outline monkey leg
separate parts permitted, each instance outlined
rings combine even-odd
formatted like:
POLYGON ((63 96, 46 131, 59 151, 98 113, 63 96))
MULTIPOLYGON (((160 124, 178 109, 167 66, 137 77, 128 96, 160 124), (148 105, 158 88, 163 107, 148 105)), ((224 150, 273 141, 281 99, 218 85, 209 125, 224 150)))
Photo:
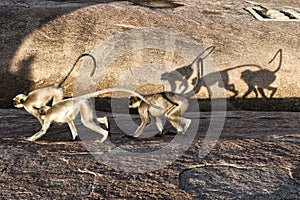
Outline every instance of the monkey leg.
POLYGON ((270 98, 272 98, 276 92, 277 90, 277 88, 269 86, 265 88, 272 91, 272 92, 270 96, 270 98))
POLYGON ((107 131, 103 129, 94 122, 94 118, 96 118, 96 116, 91 106, 88 101, 83 101, 80 106, 81 120, 83 124, 83 125, 92 130, 102 135, 103 137, 100 141, 100 142, 104 142, 106 139, 108 135, 108 131, 107 131))
POLYGON ((68 124, 72 134, 72 139, 75 140, 78 135, 77 130, 75 126, 73 121, 69 121, 68 124))
POLYGON ((141 124, 140 125, 135 132, 133 136, 135 137, 139 137, 144 131, 146 127, 150 124, 150 120, 148 110, 148 108, 144 107, 139 107, 139 109, 138 109, 141 120, 141 124))
POLYGON ((209 97, 210 99, 212 96, 212 92, 209 86, 208 85, 206 86, 209 97))
POLYGON ((252 91, 254 91, 256 95, 256 99, 258 96, 256 89, 252 86, 248 86, 249 88, 248 89, 242 97, 242 98, 246 98, 252 91))
POLYGON ((178 133, 182 133, 185 134, 185 133, 189 127, 191 123, 191 119, 184 118, 179 116, 171 116, 167 117, 167 119, 171 124, 177 131, 178 133), (183 123, 184 124, 184 128, 183 129, 180 125, 180 123, 183 123))
POLYGON ((100 127, 96 124, 95 123, 94 121, 82 121, 84 125, 85 126, 90 129, 102 135, 103 136, 101 140, 100 141, 101 143, 105 141, 107 139, 108 135, 108 131, 105 130, 100 127))
POLYGON ((56 104, 58 102, 62 100, 64 96, 63 91, 63 89, 61 88, 57 88, 59 89, 56 89, 53 97, 52 106, 56 104))
POLYGON ((239 92, 236 90, 234 84, 226 84, 228 85, 224 85, 225 89, 234 93, 234 96, 230 97, 233 98, 237 96, 239 92))
POLYGON ((38 139, 44 135, 46 134, 46 132, 50 126, 51 123, 47 120, 44 120, 44 123, 42 129, 38 132, 32 136, 26 139, 26 140, 30 141, 34 141, 38 139))
POLYGON ((176 130, 178 133, 182 133, 183 132, 183 128, 180 126, 179 122, 175 121, 171 119, 167 118, 167 119, 170 123, 176 130))
POLYGON ((176 130, 178 133, 183 132, 183 129, 180 124, 184 118, 180 117, 177 113, 168 113, 170 114, 166 115, 166 118, 170 123, 176 130))
POLYGON ((258 88, 259 93, 263 96, 262 97, 266 99, 267 97, 264 92, 263 89, 264 88, 258 88))
POLYGON ((166 113, 166 118, 177 131, 177 132, 181 132, 184 134, 190 125, 191 124, 191 120, 189 119, 187 119, 181 116, 187 109, 188 107, 188 103, 186 102, 184 103, 180 103, 179 106, 177 106, 172 109, 166 113), (181 127, 180 124, 181 123, 185 124, 184 128, 181 127))
POLYGON ((184 121, 185 125, 183 130, 183 134, 185 134, 185 133, 189 127, 191 123, 192 120, 190 119, 182 118, 184 121))
POLYGON ((172 81, 168 80, 169 84, 171 87, 171 91, 175 92, 176 90, 176 85, 175 81, 172 81))
POLYGON ((179 93, 183 94, 188 88, 188 81, 186 79, 182 79, 181 82, 181 84, 178 89, 182 91, 179 93), (183 86, 183 91, 182 89, 183 86))
POLYGON ((31 114, 38 119, 41 125, 42 127, 43 125, 43 119, 42 121, 41 116, 38 110, 38 109, 35 108, 30 106, 31 107, 25 107, 26 111, 31 114))
POLYGON ((156 117, 155 119, 157 128, 158 128, 159 132, 157 135, 159 136, 163 135, 163 126, 162 121, 160 117, 156 117))
POLYGON ((149 122, 144 122, 142 121, 141 125, 138 127, 133 136, 135 137, 139 137, 144 131, 145 129, 149 124, 149 122))
POLYGON ((253 89, 253 90, 255 94, 256 98, 258 98, 258 93, 256 88, 253 89))
POLYGON ((97 121, 102 124, 104 124, 107 129, 109 129, 109 124, 108 119, 106 116, 104 117, 97 118, 97 121))
POLYGON ((270 98, 274 98, 273 97, 277 90, 277 88, 273 88, 272 91, 271 96, 270 94, 270 98))

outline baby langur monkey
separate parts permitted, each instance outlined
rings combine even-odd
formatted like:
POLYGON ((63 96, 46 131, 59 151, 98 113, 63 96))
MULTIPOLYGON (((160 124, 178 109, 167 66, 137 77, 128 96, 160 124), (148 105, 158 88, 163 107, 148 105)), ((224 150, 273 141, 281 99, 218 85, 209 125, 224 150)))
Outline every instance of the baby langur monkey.
POLYGON ((52 99, 52 105, 56 104, 58 102, 63 99, 63 90, 61 86, 66 80, 74 69, 77 63, 82 57, 87 56, 91 57, 93 60, 94 64, 94 68, 90 75, 91 77, 94 73, 96 68, 96 62, 93 56, 90 54, 85 53, 79 56, 68 73, 63 79, 56 83, 51 85, 47 86, 31 91, 28 95, 22 94, 17 95, 14 99, 13 97, 14 106, 17 108, 25 108, 25 110, 34 116, 38 119, 41 125, 43 125, 43 121, 40 116, 39 109, 47 105, 52 99))
POLYGON ((38 139, 44 135, 50 126, 52 122, 61 123, 68 123, 71 131, 73 140, 75 140, 78 134, 75 126, 73 121, 80 112, 81 117, 81 121, 83 125, 92 130, 98 133, 103 136, 100 142, 104 142, 108 136, 108 132, 96 124, 94 120, 97 119, 97 122, 104 123, 108 129, 108 121, 106 117, 101 118, 97 118, 91 104, 88 99, 96 96, 102 94, 110 92, 127 92, 135 95, 141 98, 151 106, 151 105, 157 109, 163 109, 160 107, 158 107, 149 102, 145 99, 139 94, 131 90, 124 89, 120 88, 110 88, 81 96, 63 100, 57 103, 51 107, 47 106, 43 106, 39 111, 42 121, 43 119, 42 129, 31 137, 27 138, 28 141, 34 141, 38 139))
POLYGON ((178 94, 171 92, 161 92, 163 93, 158 93, 142 96, 149 102, 146 102, 142 99, 136 96, 131 96, 129 100, 129 108, 138 108, 138 112, 140 116, 141 120, 141 124, 134 133, 134 137, 139 137, 143 132, 149 123, 150 123, 149 114, 155 118, 157 129, 158 127, 159 133, 156 135, 161 136, 163 133, 163 125, 160 116, 164 115, 166 118, 177 131, 178 133, 182 133, 184 134, 189 127, 191 123, 191 119, 187 119, 181 116, 187 109, 189 105, 188 100, 184 97, 178 94), (156 109, 150 106, 151 104, 163 107, 163 109, 156 109), (184 128, 181 127, 180 123, 184 123, 184 128))

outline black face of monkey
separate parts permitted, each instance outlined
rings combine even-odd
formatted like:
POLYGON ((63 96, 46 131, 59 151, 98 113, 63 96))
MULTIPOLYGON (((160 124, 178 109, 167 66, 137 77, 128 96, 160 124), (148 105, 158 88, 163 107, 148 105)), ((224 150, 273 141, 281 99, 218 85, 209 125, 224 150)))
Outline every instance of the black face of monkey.
POLYGON ((25 101, 27 97, 27 96, 23 94, 21 94, 17 95, 13 100, 13 103, 16 108, 22 108, 25 101))
POLYGON ((131 96, 129 99, 129 104, 128 102, 129 108, 138 108, 140 106, 141 100, 140 98, 135 96, 131 96))

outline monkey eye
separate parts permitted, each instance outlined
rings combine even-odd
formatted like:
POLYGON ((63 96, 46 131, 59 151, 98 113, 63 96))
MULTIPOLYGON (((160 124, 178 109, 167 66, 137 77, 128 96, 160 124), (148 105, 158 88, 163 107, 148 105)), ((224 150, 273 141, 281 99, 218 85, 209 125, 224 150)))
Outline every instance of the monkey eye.
POLYGON ((41 109, 39 111, 40 115, 45 115, 46 114, 45 110, 41 109))
POLYGON ((20 103, 24 104, 23 103, 25 102, 24 99, 20 99, 20 103))

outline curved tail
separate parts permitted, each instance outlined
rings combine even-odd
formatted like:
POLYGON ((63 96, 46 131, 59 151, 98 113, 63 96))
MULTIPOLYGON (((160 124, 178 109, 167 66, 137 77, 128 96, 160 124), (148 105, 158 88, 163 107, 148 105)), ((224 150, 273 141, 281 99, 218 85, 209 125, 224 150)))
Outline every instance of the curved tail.
POLYGON ((228 71, 240 68, 247 67, 255 67, 261 70, 263 69, 260 65, 254 64, 242 64, 244 65, 240 65, 233 67, 223 70, 224 71, 228 71))
POLYGON ((77 58, 77 59, 73 65, 71 69, 65 77, 59 82, 55 84, 55 87, 59 88, 66 80, 70 75, 74 69, 79 60, 83 57, 87 56, 91 57, 94 63, 94 67, 92 72, 91 72, 90 76, 93 76, 95 72, 96 68, 96 61, 93 55, 86 53, 82 54, 77 58))
POLYGON ((201 53, 201 54, 197 56, 191 64, 192 66, 196 61, 198 65, 199 66, 198 69, 198 79, 203 76, 203 60, 206 58, 214 51, 215 47, 216 46, 211 46, 207 48, 201 53))
POLYGON ((160 110, 164 110, 165 109, 161 106, 153 104, 145 99, 142 95, 132 90, 123 88, 107 88, 109 89, 105 89, 91 93, 84 95, 72 98, 75 99, 87 99, 98 96, 99 95, 111 92, 126 92, 134 95, 138 97, 148 104, 155 108, 160 110))
POLYGON ((279 63, 277 69, 272 72, 275 73, 279 71, 281 67, 282 63, 282 49, 279 49, 274 56, 269 62, 269 64, 273 62, 279 53, 279 63))

